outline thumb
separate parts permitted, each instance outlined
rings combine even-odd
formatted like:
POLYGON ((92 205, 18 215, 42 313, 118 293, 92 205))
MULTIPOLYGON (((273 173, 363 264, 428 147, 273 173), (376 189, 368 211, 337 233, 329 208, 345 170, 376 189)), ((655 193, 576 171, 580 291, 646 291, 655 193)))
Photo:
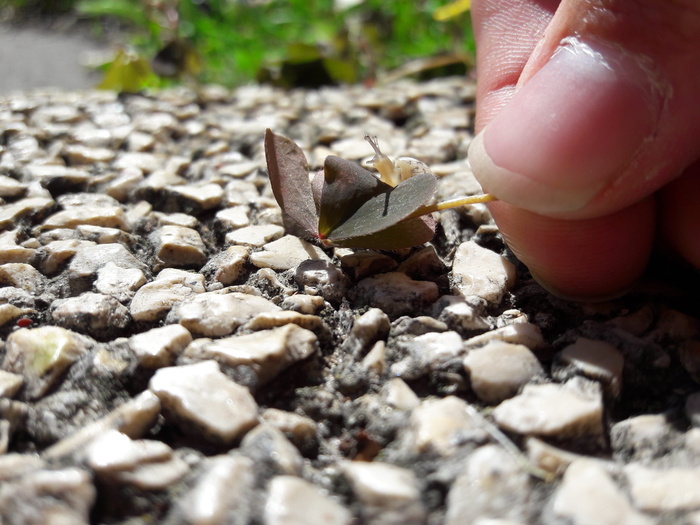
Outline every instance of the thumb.
POLYGON ((473 141, 469 151, 471 165, 484 190, 513 205, 540 214, 565 218, 588 218, 611 213, 639 201, 669 181, 700 155, 700 106, 696 99, 700 86, 700 8, 694 0, 674 2, 595 0, 564 0, 559 6, 536 49, 525 66, 512 97, 473 141))

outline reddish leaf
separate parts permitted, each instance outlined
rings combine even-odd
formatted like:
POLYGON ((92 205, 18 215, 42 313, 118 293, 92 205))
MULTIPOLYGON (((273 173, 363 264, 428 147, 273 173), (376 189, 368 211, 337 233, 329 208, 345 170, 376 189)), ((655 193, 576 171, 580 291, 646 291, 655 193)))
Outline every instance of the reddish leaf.
POLYGON ((343 223, 350 217, 369 199, 377 195, 391 191, 392 187, 382 182, 374 175, 353 162, 334 156, 328 156, 324 162, 324 183, 322 188, 318 230, 322 238, 330 236, 333 230, 343 223))
POLYGON ((303 152, 294 142, 285 137, 277 135, 268 129, 265 134, 265 152, 269 176, 274 195, 283 212, 312 237, 318 237, 318 215, 309 178, 309 171, 307 162, 303 152))

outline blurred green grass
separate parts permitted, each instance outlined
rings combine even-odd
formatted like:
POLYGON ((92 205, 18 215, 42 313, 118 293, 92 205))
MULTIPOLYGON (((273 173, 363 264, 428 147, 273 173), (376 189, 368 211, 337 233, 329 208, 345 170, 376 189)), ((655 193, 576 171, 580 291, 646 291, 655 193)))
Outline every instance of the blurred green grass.
POLYGON ((466 72, 473 62, 474 44, 467 0, 423 0, 409 1, 357 0, 109 0, 7 0, 18 10, 31 10, 41 6, 45 14, 70 12, 93 24, 94 31, 115 20, 121 27, 121 41, 114 55, 102 65, 104 76, 102 87, 125 91, 162 87, 178 83, 214 83, 232 87, 257 81, 289 87, 361 82, 370 85, 381 80, 392 71, 426 77, 466 72))

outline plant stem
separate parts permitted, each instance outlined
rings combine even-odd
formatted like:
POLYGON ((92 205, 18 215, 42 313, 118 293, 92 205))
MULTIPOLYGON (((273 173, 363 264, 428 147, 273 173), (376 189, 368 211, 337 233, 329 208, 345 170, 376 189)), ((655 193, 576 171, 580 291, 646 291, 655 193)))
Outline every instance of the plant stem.
POLYGON ((408 220, 434 212, 454 208, 465 205, 490 202, 498 199, 489 194, 481 194, 466 197, 462 197, 450 200, 440 202, 431 205, 423 206, 403 220, 408 220))

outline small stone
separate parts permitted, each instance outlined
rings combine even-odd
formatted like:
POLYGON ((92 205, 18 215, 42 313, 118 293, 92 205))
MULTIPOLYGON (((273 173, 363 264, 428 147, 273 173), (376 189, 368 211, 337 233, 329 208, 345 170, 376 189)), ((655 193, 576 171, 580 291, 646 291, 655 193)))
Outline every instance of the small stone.
POLYGON ((40 181, 42 186, 46 187, 53 183, 57 182, 72 185, 79 185, 86 184, 91 177, 89 172, 83 168, 72 168, 57 164, 30 164, 25 167, 28 177, 32 180, 40 181))
POLYGON ((129 340, 129 346, 136 356, 140 365, 146 368, 156 369, 172 365, 176 359, 192 341, 192 336, 186 328, 178 324, 171 324, 134 335, 129 340))
POLYGON ((409 315, 435 302, 439 297, 437 284, 430 281, 415 281, 403 273, 392 272, 362 279, 350 292, 353 302, 380 308, 388 315, 394 317, 402 315, 409 315))
POLYGON ((422 503, 418 481, 412 471, 390 464, 377 461, 371 462, 357 462, 343 461, 339 466, 349 481, 353 491, 358 499, 363 505, 362 514, 363 521, 369 525, 421 525, 425 523, 426 513, 422 503))
POLYGON ((193 333, 207 337, 218 337, 231 334, 241 325, 245 323, 258 314, 265 312, 275 312, 281 310, 278 306, 263 297, 237 292, 228 293, 206 292, 186 299, 175 305, 168 316, 169 322, 177 322, 193 333))
POLYGON ((7 199, 7 198, 14 199, 26 193, 27 185, 5 175, 0 175, 0 198, 7 199))
POLYGON ((334 303, 338 303, 345 297, 349 284, 349 280, 345 274, 337 267, 328 261, 322 260, 308 260, 302 262, 297 268, 295 275, 295 280, 299 286, 303 288, 304 293, 311 295, 321 295, 328 301, 334 303))
POLYGON ((325 494, 318 488, 305 480, 292 476, 278 476, 273 478, 269 485, 264 517, 266 525, 346 525, 351 522, 352 516, 348 509, 325 494), (309 509, 314 509, 310 513, 309 509))
POLYGON ((409 411, 414 409, 419 406, 420 400, 413 390, 400 378, 397 377, 390 380, 385 384, 384 391, 384 397, 387 405, 391 406, 400 410, 409 411))
POLYGON ((461 443, 469 441, 481 442, 489 438, 480 421, 474 417, 473 412, 469 410, 466 402, 454 396, 449 396, 442 399, 428 399, 421 402, 419 406, 414 409, 409 420, 409 441, 413 450, 418 454, 431 453, 446 457, 456 452, 461 443))
POLYGON ((482 346, 491 341, 500 341, 508 343, 523 345, 533 350, 544 347, 545 343, 544 339, 538 326, 528 322, 517 322, 470 338, 464 343, 467 348, 482 346))
POLYGON ((131 168, 122 171, 120 175, 113 180, 108 186, 106 190, 107 195, 113 198, 119 202, 124 202, 135 192, 144 179, 144 176, 142 171, 136 168, 131 168))
POLYGON ((108 228, 99 226, 87 225, 80 225, 75 230, 75 232, 80 239, 92 241, 98 244, 108 244, 121 243, 125 245, 131 244, 133 238, 127 233, 115 228, 108 228))
POLYGON ((388 367, 386 359, 386 345, 384 341, 376 341, 369 351, 362 360, 361 364, 363 368, 372 373, 378 375, 382 375, 387 371, 388 367))
POLYGON ((302 314, 297 312, 275 310, 270 312, 265 312, 257 314, 254 318, 245 325, 245 329, 255 331, 269 329, 282 326, 289 324, 294 324, 318 334, 328 330, 319 316, 302 314))
POLYGON ((24 379, 22 375, 0 370, 0 398, 12 398, 22 386, 24 382, 24 379))
POLYGON ((205 471, 197 480, 194 486, 184 497, 180 506, 180 510, 189 523, 196 525, 222 525, 229 522, 229 517, 235 513, 236 519, 235 524, 247 522, 249 513, 249 505, 254 489, 255 478, 254 463, 248 458, 242 456, 220 455, 207 459, 204 466, 205 471))
POLYGON ((407 341, 398 343, 399 348, 406 356, 391 366, 392 374, 408 379, 416 379, 432 370, 436 370, 456 359, 461 358, 465 352, 462 338, 457 332, 449 331, 438 333, 432 332, 421 335, 407 341))
POLYGON ((323 297, 306 295, 307 294, 298 294, 286 297, 280 306, 284 310, 289 310, 309 315, 318 314, 325 306, 325 301, 323 297))
POLYGON ((400 264, 398 271, 406 274, 415 279, 432 280, 444 274, 447 268, 437 253, 434 246, 428 245, 416 251, 400 264))
POLYGON ((433 308, 433 315, 446 324, 449 329, 460 331, 481 331, 489 329, 489 324, 482 316, 479 309, 467 303, 463 297, 447 295, 441 297, 435 304, 433 308))
POLYGON ((302 471, 304 461, 299 451, 285 436, 281 431, 272 425, 262 423, 246 434, 240 445, 241 452, 252 459, 258 469, 277 474, 284 474, 300 476, 302 471))
POLYGON ((259 268, 271 268, 275 270, 286 270, 296 267, 304 261, 310 259, 330 260, 323 250, 297 237, 291 235, 287 235, 277 240, 269 243, 265 245, 263 250, 250 255, 250 262, 259 268))
POLYGON ((154 246, 156 256, 165 267, 175 267, 194 266, 201 267, 206 261, 206 249, 202 240, 199 234, 196 230, 180 226, 171 225, 167 225, 160 228, 150 235, 149 239, 154 246))
POLYGON ((369 276, 393 271, 397 269, 398 264, 392 257, 378 252, 370 251, 357 251, 346 249, 336 249, 335 251, 340 260, 342 266, 349 269, 354 279, 359 280, 369 276))
POLYGON ((671 441, 672 427, 666 416, 662 414, 646 414, 639 416, 631 417, 613 425, 610 431, 610 437, 614 450, 628 457, 643 460, 666 454, 671 441))
POLYGON ((80 165, 110 162, 115 156, 115 152, 108 148, 96 147, 92 147, 79 144, 70 144, 65 147, 63 151, 71 165, 80 165))
POLYGON ((151 216, 156 218, 159 226, 164 226, 168 225, 173 226, 178 226, 192 229, 196 229, 200 224, 196 217, 192 215, 184 213, 169 213, 153 212, 151 216))
POLYGON ((481 400, 489 404, 496 404, 516 394, 521 388, 535 377, 544 375, 544 370, 534 354, 526 346, 493 341, 481 348, 470 350, 464 360, 464 367, 469 376, 471 388, 481 400))
POLYGON ((386 339, 390 330, 390 319, 383 311, 378 308, 371 308, 354 321, 350 332, 350 336, 345 343, 350 351, 354 353, 370 348, 376 341, 386 339))
POLYGON ((176 455, 164 461, 149 463, 143 463, 135 467, 131 470, 117 473, 115 477, 118 482, 131 485, 140 490, 155 491, 163 490, 182 479, 189 471, 190 467, 186 461, 176 455))
POLYGON ((53 274, 61 270, 64 264, 80 251, 85 248, 96 245, 94 242, 75 239, 67 239, 63 240, 58 240, 50 242, 43 247, 43 256, 40 262, 40 269, 47 274, 53 274))
MULTIPOLYGON (((606 342, 580 337, 572 344, 563 349, 559 355, 559 358, 563 364, 571 366, 585 376, 601 382, 605 391, 614 398, 620 394, 622 383, 622 375, 624 363, 624 358, 621 352, 614 346, 606 342)), ((556 378, 564 377, 553 372, 556 378)))
POLYGON ((55 204, 53 198, 41 197, 28 197, 10 204, 0 205, 0 228, 11 228, 15 226, 17 221, 22 217, 26 215, 32 216, 36 215, 40 215, 55 204))
POLYGON ((210 259, 200 272, 206 275, 211 275, 211 279, 225 286, 229 286, 235 283, 243 276, 250 252, 250 248, 243 246, 230 246, 227 249, 210 259))
POLYGON ((86 450, 86 464, 93 470, 100 474, 108 474, 133 469, 143 463, 160 462, 170 459, 173 453, 172 449, 164 443, 152 440, 133 440, 126 435, 116 430, 108 430, 90 443, 86 450))
POLYGON ((529 436, 524 440, 528 458, 534 466, 552 474, 559 476, 564 474, 568 467, 575 461, 586 458, 585 456, 567 451, 549 444, 534 436, 529 436))
POLYGON ((98 269, 97 278, 94 284, 96 290, 103 294, 115 297, 118 301, 125 302, 132 298, 136 291, 147 282, 145 275, 139 268, 123 268, 110 261, 104 266, 98 269))
POLYGON ((55 470, 40 470, 29 473, 5 485, 0 493, 0 520, 4 523, 26 523, 87 525, 90 521, 89 516, 97 492, 87 471, 73 467, 55 470))
POLYGON ((48 282, 44 276, 31 265, 23 263, 9 263, 0 265, 0 286, 9 286, 21 289, 33 295, 37 296, 42 294, 48 282))
POLYGON ((205 361, 200 363, 158 369, 149 382, 149 389, 157 395, 168 412, 166 419, 173 418, 183 431, 200 431, 205 436, 215 441, 230 444, 240 438, 258 423, 256 403, 248 389, 233 382, 224 375, 215 361, 205 361))
POLYGON ((21 308, 11 304, 0 304, 0 326, 2 326, 9 322, 14 320, 26 314, 33 313, 34 311, 30 309, 21 308))
POLYGON ((17 230, 0 234, 0 264, 15 263, 28 263, 32 260, 36 253, 35 249, 23 246, 17 244, 18 238, 18 233, 17 230))
POLYGON ((85 332, 95 336, 104 338, 108 334, 124 329, 131 321, 129 310, 114 297, 92 292, 86 292, 77 297, 56 300, 51 306, 52 310, 52 319, 58 324, 70 329, 85 332))
POLYGON ((153 321, 164 317, 173 305, 194 295, 205 292, 204 281, 204 275, 175 269, 165 269, 160 272, 155 280, 143 286, 137 291, 130 304, 130 314, 135 321, 153 321))
POLYGON ((317 347, 317 338, 313 333, 293 324, 289 324, 278 328, 215 340, 199 339, 192 342, 184 352, 184 356, 194 359, 215 359, 224 365, 233 367, 244 366, 251 368, 255 373, 260 383, 268 381, 294 363, 305 359, 315 352, 317 347))
POLYGON ((298 446, 307 443, 315 438, 317 429, 317 423, 311 418, 294 413, 273 408, 268 408, 263 411, 261 415, 262 420, 278 429, 294 443, 298 446))
POLYGON ((71 261, 68 268, 68 275, 72 282, 76 283, 85 280, 90 281, 96 277, 100 269, 111 263, 121 268, 128 269, 136 269, 141 270, 143 267, 142 263, 121 244, 106 244, 104 245, 95 245, 83 246, 75 255, 71 261))
POLYGON ((184 201, 182 205, 187 209, 192 208, 197 212, 208 210, 219 207, 223 199, 224 191, 220 185, 211 183, 200 185, 174 186, 169 188, 169 191, 181 201, 184 201))
POLYGON ((630 463, 623 468, 628 482, 633 503, 638 508, 645 511, 658 513, 696 510, 700 509, 700 468, 670 468, 666 469, 650 468, 637 463, 630 463))
POLYGON ((555 517, 576 525, 592 523, 603 525, 651 525, 654 521, 635 510, 619 488, 615 484, 607 472, 591 460, 583 459, 574 462, 567 469, 560 487, 554 497, 552 511, 555 517))
POLYGON ((45 220, 39 228, 44 229, 67 228, 74 229, 81 225, 89 225, 113 228, 117 228, 124 231, 130 231, 130 227, 127 220, 124 210, 118 206, 84 206, 80 207, 72 207, 52 215, 45 220))
POLYGON ((240 206, 235 206, 221 210, 216 213, 216 218, 225 229, 238 229, 246 227, 250 225, 250 220, 248 215, 249 211, 248 206, 238 205, 240 206))
POLYGON ((225 243, 230 244, 256 247, 260 247, 270 242, 281 238, 284 234, 284 227, 273 224, 248 226, 237 229, 226 234, 225 243))
POLYGON ((450 489, 447 501, 447 511, 444 525, 459 525, 483 520, 488 523, 490 519, 523 520, 529 523, 528 515, 532 513, 529 477, 512 455, 498 445, 486 445, 479 448, 468 457, 464 471, 457 479, 450 489))
POLYGON ((161 408, 161 403, 156 395, 147 390, 114 409, 114 410, 104 417, 87 425, 77 432, 61 440, 44 451, 42 455, 46 460, 58 459, 73 455, 80 457, 84 456, 87 444, 110 429, 118 430, 133 439, 143 436, 155 423, 161 408))
POLYGON ((515 277, 515 268, 512 263, 496 253, 480 246, 473 241, 468 241, 461 244, 457 249, 453 265, 454 292, 468 298, 475 296, 491 304, 496 304, 500 303, 504 295, 514 283, 515 277))
POLYGON ((155 143, 155 138, 152 134, 134 130, 132 133, 130 133, 127 139, 127 147, 130 152, 145 152, 152 149, 155 143))
POLYGON ((2 368, 7 371, 23 375, 25 382, 25 386, 21 395, 26 399, 37 399, 41 397, 59 381, 69 367, 82 356, 87 353, 94 344, 92 340, 63 328, 54 326, 44 326, 33 329, 22 329, 11 333, 7 338, 5 355, 2 368))
POLYGON ((164 163, 161 158, 154 154, 142 152, 120 152, 120 153, 116 160, 112 165, 112 168, 118 170, 124 170, 134 168, 138 169, 145 173, 149 173, 154 172, 162 168, 164 163))
POLYGON ((575 437, 586 435, 600 435, 602 431, 602 418, 603 408, 600 389, 593 388, 598 384, 587 383, 577 377, 563 385, 550 383, 537 385, 526 385, 518 396, 504 401, 494 409, 493 415, 498 425, 506 430, 522 434, 532 434, 548 436, 575 437))

